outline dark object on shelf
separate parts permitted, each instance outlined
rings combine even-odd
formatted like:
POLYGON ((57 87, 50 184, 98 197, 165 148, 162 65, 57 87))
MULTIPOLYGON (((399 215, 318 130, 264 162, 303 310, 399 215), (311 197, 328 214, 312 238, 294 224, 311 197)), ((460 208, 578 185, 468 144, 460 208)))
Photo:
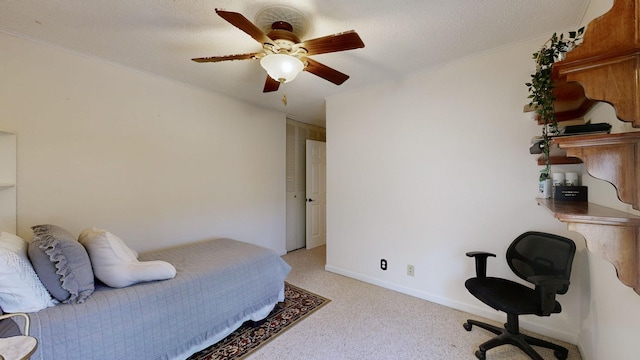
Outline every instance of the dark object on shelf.
POLYGON ((566 201, 581 201, 588 202, 588 188, 585 186, 554 186, 554 192, 553 196, 555 200, 566 201))
POLYGON ((563 132, 564 135, 590 133, 596 132, 605 133, 609 133, 611 129, 612 125, 607 123, 598 123, 594 124, 588 123, 587 124, 566 126, 563 132))
POLYGON ((557 294, 565 294, 569 288, 571 269, 576 247, 572 240, 556 235, 532 231, 523 233, 512 242, 506 253, 506 259, 509 266, 516 275, 534 285, 535 289, 507 279, 486 276, 487 257, 495 257, 495 254, 480 251, 470 252, 466 256, 474 257, 476 265, 476 276, 467 280, 465 286, 471 294, 487 305, 497 310, 507 313, 507 322, 503 328, 470 319, 462 325, 469 332, 474 325, 498 335, 479 346, 475 354, 478 359, 486 360, 486 351, 501 345, 508 344, 517 346, 533 359, 543 359, 530 345, 542 346, 553 350, 557 359, 566 359, 569 351, 561 346, 523 334, 519 331, 519 315, 527 315, 548 316, 555 313, 561 313, 562 307, 556 299, 557 294))
POLYGON ((541 141, 538 141, 531 146, 529 150, 530 152, 530 154, 541 154, 543 151, 543 140, 539 140, 541 141))

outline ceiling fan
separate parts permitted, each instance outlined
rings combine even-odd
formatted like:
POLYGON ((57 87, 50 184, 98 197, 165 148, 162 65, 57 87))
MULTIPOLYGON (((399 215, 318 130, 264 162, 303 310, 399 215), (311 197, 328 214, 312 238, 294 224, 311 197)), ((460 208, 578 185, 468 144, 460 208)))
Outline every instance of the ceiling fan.
POLYGON ((252 53, 232 55, 195 58, 191 60, 199 63, 218 62, 232 60, 242 60, 259 59, 262 67, 268 72, 263 92, 270 92, 278 90, 280 84, 291 81, 302 71, 307 71, 340 86, 349 76, 314 60, 308 56, 348 50, 365 47, 357 32, 353 30, 304 41, 300 40, 309 24, 303 14, 292 8, 279 6, 273 6, 264 9, 256 15, 256 21, 262 28, 256 25, 239 13, 216 9, 216 13, 225 20, 243 31, 262 44, 263 51, 252 53))

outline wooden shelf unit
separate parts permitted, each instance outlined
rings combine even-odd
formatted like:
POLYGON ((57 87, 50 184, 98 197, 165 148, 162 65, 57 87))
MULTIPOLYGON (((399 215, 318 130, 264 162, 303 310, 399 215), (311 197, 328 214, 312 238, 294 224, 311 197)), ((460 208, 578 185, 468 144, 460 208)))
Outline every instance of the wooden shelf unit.
MULTIPOLYGON (((583 162, 578 158, 574 157, 562 156, 550 156, 550 161, 551 165, 564 165, 579 164, 583 162)), ((542 166, 546 165, 546 160, 543 155, 539 157, 538 156, 537 161, 538 165, 542 166)))
POLYGON ((627 133, 559 137, 552 140, 562 149, 566 149, 568 156, 580 158, 585 164, 585 168, 590 175, 613 184, 616 189, 619 198, 623 203, 631 204, 634 209, 640 210, 640 176, 635 169, 640 169, 640 132, 631 132, 627 133))
POLYGON ((583 88, 587 98, 612 104, 616 110, 616 115, 621 121, 632 122, 634 127, 640 127, 640 0, 615 0, 613 6, 610 11, 590 22, 587 27, 584 35, 582 44, 567 54, 565 59, 552 65, 554 76, 558 83, 579 83, 583 88))
MULTIPOLYGON (((558 145, 551 142, 550 145, 550 150, 549 157, 551 165, 560 165, 577 164, 581 164, 583 161, 576 157, 572 157, 568 156, 567 150, 559 148, 558 145)), ((537 164, 541 166, 545 166, 546 162, 545 155, 541 154, 537 159, 537 164)))
MULTIPOLYGON (((553 92, 556 99, 554 103, 554 108, 556 115, 556 122, 562 122, 569 121, 582 118, 597 102, 587 98, 583 89, 579 84, 574 83, 558 82, 553 92)), ((525 105, 524 112, 532 112, 536 108, 529 105, 525 105)), ((543 124, 540 116, 536 114, 535 118, 539 125, 543 124)))
MULTIPOLYGON (((633 127, 640 127, 640 0, 614 0, 614 4, 610 11, 589 23, 581 45, 567 54, 565 60, 553 64, 553 75, 560 87, 566 84, 578 84, 583 88, 586 99, 610 103, 615 109, 617 118, 622 121, 631 122, 633 127)), ((538 203, 551 211, 558 220, 567 223, 569 229, 583 234, 590 251, 601 256, 615 266, 619 280, 640 295, 640 216, 595 204, 538 199, 538 203)), ((561 149, 566 149, 567 156, 581 158, 589 175, 613 184, 621 201, 632 205, 633 209, 640 210, 640 131, 618 134, 584 135, 553 138, 553 142, 561 149)), ((583 101, 580 93, 575 93, 577 105, 583 101)))

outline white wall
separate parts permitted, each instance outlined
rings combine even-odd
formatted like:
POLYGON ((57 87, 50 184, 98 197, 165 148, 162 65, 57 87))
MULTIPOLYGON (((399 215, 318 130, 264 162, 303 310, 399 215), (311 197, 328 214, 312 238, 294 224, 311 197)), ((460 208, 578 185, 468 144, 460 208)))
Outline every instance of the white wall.
POLYGON ((123 238, 132 248, 143 251, 187 242, 219 237, 229 237, 269 247, 281 253, 285 251, 285 115, 252 106, 177 82, 12 36, 0 32, 0 79, 0 128, 16 132, 18 141, 18 234, 28 239, 31 235, 30 226, 42 223, 57 223, 77 235, 85 227, 106 228, 123 238))
MULTIPOLYGON (((568 236, 576 240, 580 252, 575 261, 579 270, 585 258, 582 236, 570 232, 535 202, 539 172, 535 155, 528 154, 531 138, 539 133, 539 127, 522 109, 527 101, 526 82, 534 68, 530 55, 540 46, 538 40, 414 75, 402 81, 330 98, 327 104, 328 224, 327 269, 491 318, 503 320, 503 316, 474 299, 464 287, 464 280, 474 275, 474 261, 464 255, 466 251, 485 250, 498 254, 498 258, 489 261, 489 274, 514 278, 504 260, 505 248, 517 235, 529 230, 540 230, 568 236), (389 271, 379 270, 380 258, 388 259, 389 271), (415 265, 415 277, 406 276, 406 264, 415 265)), ((577 342, 579 323, 580 270, 572 278, 574 285, 561 299, 566 311, 550 318, 522 318, 523 327, 545 332, 572 342, 577 342)))
MULTIPOLYGON (((515 236, 527 230, 540 230, 573 238, 578 248, 569 293, 559 297, 564 312, 547 318, 522 317, 521 326, 579 345, 584 360, 637 358, 634 340, 640 337, 640 296, 618 281, 612 264, 586 250, 584 238, 556 220, 535 202, 539 167, 528 151, 532 137, 539 134, 539 128, 522 109, 528 94, 524 84, 534 70, 531 54, 547 39, 540 39, 426 71, 406 79, 329 98, 327 102, 328 224, 327 269, 339 273, 493 319, 505 319, 470 296, 462 284, 474 273, 472 260, 463 255, 469 250, 488 250, 498 254, 498 258, 489 260, 489 274, 516 279, 503 260, 506 247, 515 236), (415 277, 406 276, 406 264, 415 264, 415 277), (380 258, 388 259, 389 271, 379 270, 380 258)), ((625 210, 630 207, 619 202, 611 185, 589 177, 586 173, 582 176, 592 201, 625 210)), ((611 8, 612 0, 593 0, 585 16, 585 23, 611 8)), ((611 109, 602 104, 590 115, 591 121, 611 121, 611 109)), ((584 171, 582 164, 553 168, 557 171, 584 171)), ((614 125, 617 131, 629 131, 628 126, 614 125)))

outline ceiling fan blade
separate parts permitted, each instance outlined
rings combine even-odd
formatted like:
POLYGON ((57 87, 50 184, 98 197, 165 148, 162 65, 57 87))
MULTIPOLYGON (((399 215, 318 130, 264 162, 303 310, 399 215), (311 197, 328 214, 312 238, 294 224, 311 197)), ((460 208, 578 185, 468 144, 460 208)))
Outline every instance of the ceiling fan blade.
POLYGON ((340 85, 346 81, 350 77, 343 73, 329 67, 309 58, 306 58, 307 65, 303 70, 318 76, 335 84, 340 85))
POLYGON ((257 41, 262 44, 266 43, 275 44, 275 42, 271 39, 258 27, 251 22, 245 17, 241 14, 238 13, 225 11, 220 9, 216 9, 216 13, 221 17, 230 23, 246 33, 250 36, 257 41))
POLYGON ((312 55, 349 50, 359 48, 363 48, 365 45, 357 33, 353 30, 336 34, 309 40, 307 40, 299 44, 303 48, 307 49, 308 53, 307 55, 312 55))
POLYGON ((193 58, 192 60, 196 62, 202 63, 211 62, 216 62, 232 60, 243 60, 256 59, 263 55, 263 53, 252 53, 248 54, 239 54, 235 55, 217 56, 209 57, 193 58))
POLYGON ((281 83, 277 81, 272 78, 268 75, 267 75, 263 91, 264 93, 269 92, 277 91, 281 83))

